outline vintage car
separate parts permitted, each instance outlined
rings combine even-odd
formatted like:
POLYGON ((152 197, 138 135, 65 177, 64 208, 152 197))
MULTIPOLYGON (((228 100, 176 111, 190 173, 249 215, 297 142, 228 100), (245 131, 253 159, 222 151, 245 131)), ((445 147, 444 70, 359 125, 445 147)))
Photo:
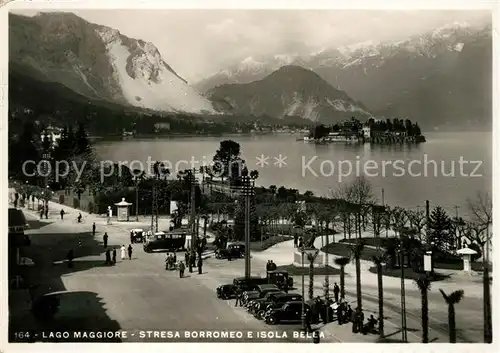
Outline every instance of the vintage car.
POLYGON ((285 303, 298 301, 302 302, 302 295, 295 293, 287 293, 283 294, 280 294, 275 296, 271 298, 270 302, 266 303, 268 305, 260 311, 260 315, 259 318, 263 318, 264 314, 268 311, 272 309, 274 309, 281 308, 285 303))
MULTIPOLYGON (((283 322, 300 322, 302 314, 302 307, 303 303, 300 301, 286 302, 281 308, 271 309, 264 314, 264 319, 266 323, 272 325, 277 324, 283 322)), ((309 310, 309 306, 306 304, 304 304, 304 309, 305 311, 309 310)))
POLYGON ((239 290, 243 292, 247 291, 254 290, 260 285, 267 284, 268 282, 267 278, 257 277, 248 277, 250 278, 242 277, 238 277, 233 279, 233 283, 237 288, 239 290))
POLYGON ((163 232, 157 232, 153 234, 148 234, 144 243, 143 248, 145 252, 152 252, 153 250, 157 250, 180 251, 185 250, 186 237, 188 234, 187 230, 181 229, 171 231, 163 232))
POLYGON ((266 308, 267 306, 271 301, 274 296, 282 294, 286 294, 282 291, 277 291, 275 292, 267 292, 264 296, 264 297, 252 300, 248 305, 247 308, 249 312, 256 316, 257 312, 266 308))
POLYGON ((294 282, 293 281, 293 277, 291 277, 287 271, 283 270, 274 270, 276 271, 271 271, 267 272, 268 283, 273 284, 277 286, 282 289, 292 289, 293 287, 294 282))
POLYGON ((242 304, 246 306, 247 305, 252 301, 252 300, 257 299, 264 297, 266 293, 271 292, 277 292, 281 291, 276 285, 270 284, 261 284, 263 285, 259 285, 252 291, 247 291, 243 293, 242 300, 242 304))
POLYGON ((250 278, 242 277, 238 277, 233 279, 233 284, 224 284, 216 288, 216 292, 218 297, 220 292, 220 298, 223 299, 225 295, 222 293, 231 293, 231 298, 235 297, 237 292, 240 291, 244 292, 256 289, 257 286, 263 284, 267 284, 267 278, 257 277, 248 277, 250 278))
POLYGON ((224 284, 216 288, 216 294, 218 299, 222 299, 224 300, 236 298, 236 288, 237 287, 232 284, 224 284))
POLYGON ((144 242, 145 237, 145 233, 143 229, 132 229, 130 232, 130 242, 133 243, 140 243, 144 242))
POLYGON ((243 258, 245 254, 245 244, 241 243, 233 243, 228 245, 226 249, 217 249, 215 253, 215 257, 218 259, 227 259, 230 257, 234 259, 239 258, 243 258))

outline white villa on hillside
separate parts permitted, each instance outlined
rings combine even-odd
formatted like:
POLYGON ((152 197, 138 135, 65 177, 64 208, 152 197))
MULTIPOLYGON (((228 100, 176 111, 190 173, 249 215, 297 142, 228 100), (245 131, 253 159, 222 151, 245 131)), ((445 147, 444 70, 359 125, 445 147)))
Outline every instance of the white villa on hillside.
POLYGON ((42 141, 43 141, 47 136, 50 142, 51 140, 52 147, 56 142, 57 140, 61 138, 61 129, 50 126, 49 126, 41 133, 40 137, 42 141))

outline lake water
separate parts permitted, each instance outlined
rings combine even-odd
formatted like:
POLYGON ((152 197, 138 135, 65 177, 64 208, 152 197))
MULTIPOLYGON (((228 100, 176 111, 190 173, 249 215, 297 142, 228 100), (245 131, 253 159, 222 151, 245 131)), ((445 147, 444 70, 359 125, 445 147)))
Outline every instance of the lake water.
POLYGON ((260 174, 256 184, 264 186, 275 185, 298 189, 302 191, 311 190, 317 195, 328 196, 342 184, 350 181, 358 175, 365 174, 372 184, 375 195, 382 202, 382 189, 384 189, 384 199, 386 204, 411 208, 424 207, 427 199, 434 205, 440 205, 454 214, 454 206, 460 206, 459 213, 465 215, 467 211, 466 200, 475 196, 477 192, 492 192, 492 133, 472 133, 426 133, 427 142, 419 145, 394 145, 390 146, 352 145, 341 143, 318 145, 296 141, 297 136, 281 134, 253 136, 209 137, 205 136, 174 138, 148 139, 134 139, 119 141, 102 141, 95 145, 96 151, 102 160, 134 162, 133 168, 145 166, 148 159, 167 161, 180 171, 189 167, 181 161, 211 161, 222 140, 231 139, 240 144, 243 157, 251 169, 257 169, 260 174), (269 157, 268 164, 261 167, 257 165, 258 157, 269 157), (281 166, 275 164, 281 155, 284 162, 281 166))

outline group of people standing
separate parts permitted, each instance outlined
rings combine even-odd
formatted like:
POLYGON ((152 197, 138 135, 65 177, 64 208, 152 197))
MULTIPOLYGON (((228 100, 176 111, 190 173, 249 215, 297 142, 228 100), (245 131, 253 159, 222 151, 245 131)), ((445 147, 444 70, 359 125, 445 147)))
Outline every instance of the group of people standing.
POLYGON ((189 272, 192 273, 193 271, 193 267, 198 266, 198 274, 203 274, 202 269, 203 263, 201 255, 196 256, 196 252, 186 251, 184 257, 184 261, 176 262, 176 254, 174 253, 171 255, 167 254, 166 260, 166 269, 169 269, 168 260, 172 265, 174 270, 177 262, 177 267, 179 271, 180 278, 183 278, 186 267, 186 263, 189 267, 189 272))
MULTIPOLYGON (((105 265, 115 265, 117 261, 117 250, 114 246, 112 250, 108 248, 108 241, 109 237, 106 231, 103 236, 103 243, 105 250, 106 248, 105 257, 105 265)), ((120 254, 121 260, 125 260, 127 258, 127 254, 130 261, 132 258, 133 249, 131 244, 130 243, 127 249, 124 244, 120 248, 120 254)), ((93 226, 93 232, 95 235, 95 223, 93 226)))

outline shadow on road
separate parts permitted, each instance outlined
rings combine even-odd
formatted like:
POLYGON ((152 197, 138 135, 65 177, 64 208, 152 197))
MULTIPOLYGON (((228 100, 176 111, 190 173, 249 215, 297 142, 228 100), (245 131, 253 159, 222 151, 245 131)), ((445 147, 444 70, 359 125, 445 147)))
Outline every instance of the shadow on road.
MULTIPOLYGON (((93 331, 117 331, 121 329, 119 323, 108 316, 102 301, 98 294, 86 291, 68 292, 60 278, 64 275, 87 270, 96 267, 104 266, 104 247, 99 241, 95 240, 91 232, 77 233, 48 233, 30 232, 31 245, 23 249, 22 255, 33 260, 36 265, 29 267, 23 267, 17 266, 9 268, 9 272, 21 275, 23 279, 23 286, 19 289, 9 289, 9 342, 33 342, 37 341, 58 342, 120 342, 120 338, 96 337, 77 337, 73 332, 93 331), (69 268, 64 261, 70 249, 74 251, 73 267, 69 268), (52 337, 48 336, 49 331, 60 331, 68 332, 68 337, 52 337), (84 260, 80 258, 99 255, 100 260, 84 260), (20 337, 19 332, 31 333, 20 337)), ((36 230, 33 226, 30 230, 36 230)))

